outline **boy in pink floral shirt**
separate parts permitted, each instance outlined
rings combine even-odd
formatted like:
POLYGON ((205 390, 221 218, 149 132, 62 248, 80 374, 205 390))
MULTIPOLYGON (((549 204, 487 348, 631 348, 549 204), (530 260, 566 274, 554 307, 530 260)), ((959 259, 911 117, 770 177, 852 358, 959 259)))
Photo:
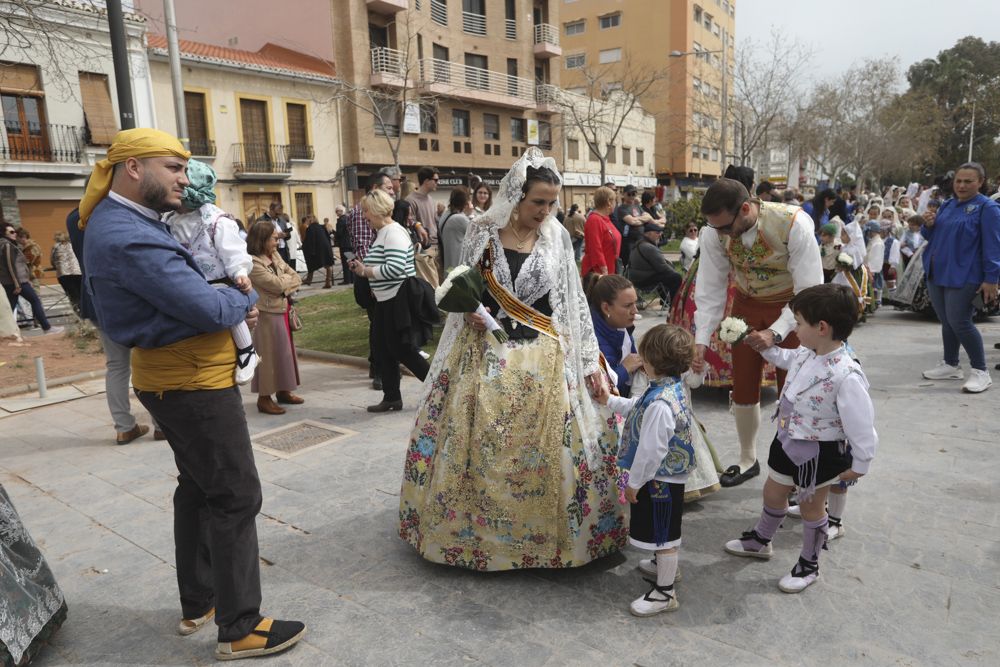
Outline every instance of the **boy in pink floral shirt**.
POLYGON ((828 519, 826 501, 831 486, 840 482, 852 482, 867 473, 877 446, 878 437, 874 427, 874 409, 868 392, 869 384, 858 363, 852 359, 844 343, 856 324, 857 308, 853 292, 846 285, 824 284, 804 289, 793 297, 789 305, 795 316, 797 334, 802 346, 793 350, 774 347, 758 350, 766 360, 788 371, 776 415, 778 430, 772 443, 768 461, 769 473, 763 492, 763 511, 755 528, 726 543, 725 550, 732 555, 768 560, 772 555, 771 539, 788 512, 788 496, 797 489, 803 523, 803 542, 799 558, 791 573, 781 578, 779 588, 786 593, 798 593, 816 581, 819 575, 818 557, 827 540, 828 519))

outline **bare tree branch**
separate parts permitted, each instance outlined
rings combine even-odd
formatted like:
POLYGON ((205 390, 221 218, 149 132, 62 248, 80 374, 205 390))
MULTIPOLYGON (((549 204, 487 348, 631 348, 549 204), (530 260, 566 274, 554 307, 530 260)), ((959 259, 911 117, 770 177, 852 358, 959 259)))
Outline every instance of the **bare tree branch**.
POLYGON ((659 84, 667 79, 668 68, 657 69, 633 61, 627 56, 620 63, 580 68, 585 83, 574 92, 556 89, 551 91, 551 102, 561 111, 559 125, 564 131, 582 138, 590 152, 599 161, 601 182, 606 182, 608 159, 622 128, 635 111, 642 111, 642 102, 651 100, 658 92, 659 84))

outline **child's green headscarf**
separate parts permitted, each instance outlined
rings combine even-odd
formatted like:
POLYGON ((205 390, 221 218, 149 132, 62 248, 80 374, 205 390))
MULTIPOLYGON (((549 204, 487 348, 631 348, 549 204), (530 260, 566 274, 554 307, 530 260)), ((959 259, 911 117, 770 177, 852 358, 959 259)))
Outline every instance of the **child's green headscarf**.
POLYGON ((196 210, 205 204, 214 204, 216 200, 214 189, 217 179, 216 173, 209 165, 191 158, 187 165, 187 176, 190 183, 185 189, 182 198, 182 205, 189 210, 196 210))

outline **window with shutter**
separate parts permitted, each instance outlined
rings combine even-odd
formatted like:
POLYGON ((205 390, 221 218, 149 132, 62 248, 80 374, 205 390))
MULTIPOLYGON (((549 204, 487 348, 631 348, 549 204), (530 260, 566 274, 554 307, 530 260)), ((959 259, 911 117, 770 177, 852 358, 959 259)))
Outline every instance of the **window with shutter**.
POLYGON ((206 100, 205 93, 185 91, 184 95, 185 111, 188 129, 189 146, 193 155, 200 156, 215 156, 215 145, 209 140, 208 131, 206 100))
POLYGON ((21 95, 41 95, 43 91, 37 66, 28 64, 12 63, 0 61, 0 91, 10 94, 21 95))
POLYGON ((79 72, 79 79, 81 96, 90 145, 111 145, 118 130, 118 125, 110 95, 107 75, 83 72, 79 72))
POLYGON ((286 106, 288 129, 289 157, 293 159, 311 159, 311 149, 308 135, 307 114, 306 105, 297 103, 288 103, 286 106))
POLYGON ((299 192, 294 193, 295 211, 296 217, 300 223, 305 216, 310 215, 314 215, 313 202, 313 194, 309 192, 299 192))

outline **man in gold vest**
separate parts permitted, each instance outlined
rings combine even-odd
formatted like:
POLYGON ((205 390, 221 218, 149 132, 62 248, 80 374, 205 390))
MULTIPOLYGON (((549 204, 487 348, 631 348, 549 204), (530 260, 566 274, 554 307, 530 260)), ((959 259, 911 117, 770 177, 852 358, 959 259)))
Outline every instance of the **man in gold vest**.
MULTIPOLYGON (((235 346, 228 328, 245 320, 252 326, 256 319, 256 293, 210 287, 190 253, 173 238, 159 215, 178 208, 187 183, 186 168, 190 155, 175 137, 155 129, 141 128, 118 132, 105 160, 98 161, 80 205, 80 229, 86 228, 83 252, 88 270, 86 284, 105 336, 131 350, 132 382, 136 395, 162 429, 173 452, 179 473, 173 499, 176 568, 182 615, 176 630, 182 635, 191 635, 214 618, 218 631, 217 658, 227 660, 277 653, 297 643, 306 629, 302 623, 262 617, 258 545, 255 520, 261 506, 261 487, 254 461, 241 395, 234 382, 235 346)), ((141 658, 142 638, 137 638, 136 655, 141 658)))
MULTIPOLYGON (((731 315, 747 322, 753 332, 732 348, 733 386, 731 397, 740 447, 740 459, 720 476, 721 486, 735 486, 759 474, 756 443, 760 422, 760 388, 764 363, 759 351, 775 344, 788 348, 798 347, 799 342, 794 332, 795 320, 787 304, 793 295, 806 288, 823 282, 822 264, 812 218, 800 208, 751 198, 743 183, 723 177, 710 186, 703 199, 701 209, 708 223, 700 238, 700 257, 695 290, 696 313, 694 317, 696 352, 692 370, 703 373, 705 350, 724 316, 730 273, 736 288, 731 315)), ((777 378, 779 390, 784 380, 784 372, 779 369, 777 378)))

